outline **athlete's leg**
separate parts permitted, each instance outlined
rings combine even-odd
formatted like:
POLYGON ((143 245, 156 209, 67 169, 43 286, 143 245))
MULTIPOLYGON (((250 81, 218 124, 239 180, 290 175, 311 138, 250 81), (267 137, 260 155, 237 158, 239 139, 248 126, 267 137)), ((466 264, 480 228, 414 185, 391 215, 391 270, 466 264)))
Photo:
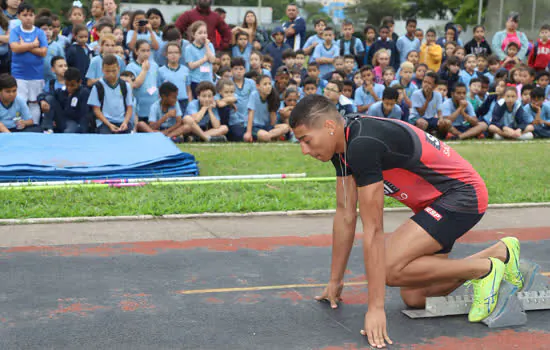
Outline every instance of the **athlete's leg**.
MULTIPOLYGON (((427 297, 445 296, 451 293, 466 282, 468 280, 460 279, 450 281, 430 284, 429 286, 416 288, 411 288, 405 287, 401 288, 401 297, 406 305, 413 308, 424 308, 427 297)), ((465 258, 468 259, 486 259, 490 257, 494 257, 504 262, 506 258, 506 245, 500 241, 482 251, 465 258)), ((442 259, 448 259, 448 254, 440 254, 433 256, 442 259)))
POLYGON ((446 259, 436 256, 437 252, 441 251, 444 247, 425 230, 412 220, 408 220, 386 239, 386 267, 387 285, 401 287, 423 287, 428 284, 435 283, 475 279, 485 275, 490 269, 490 261, 486 259, 446 259))

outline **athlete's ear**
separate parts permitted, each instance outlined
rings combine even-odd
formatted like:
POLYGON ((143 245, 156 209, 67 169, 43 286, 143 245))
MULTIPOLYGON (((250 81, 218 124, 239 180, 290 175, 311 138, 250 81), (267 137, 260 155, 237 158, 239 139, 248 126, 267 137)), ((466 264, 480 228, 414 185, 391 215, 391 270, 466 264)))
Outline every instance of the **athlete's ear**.
POLYGON ((335 121, 331 119, 326 119, 323 126, 331 136, 334 135, 336 129, 336 125, 337 126, 335 121))

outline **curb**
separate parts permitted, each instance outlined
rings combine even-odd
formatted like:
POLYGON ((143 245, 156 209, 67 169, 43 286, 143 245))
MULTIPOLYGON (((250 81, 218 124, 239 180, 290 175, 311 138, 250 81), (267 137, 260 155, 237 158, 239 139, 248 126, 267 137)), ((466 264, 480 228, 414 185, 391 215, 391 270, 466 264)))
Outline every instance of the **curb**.
MULTIPOLYGON (((199 219, 222 218, 266 217, 274 217, 278 216, 282 217, 297 216, 314 216, 333 215, 336 209, 330 209, 328 210, 307 210, 285 211, 252 212, 248 213, 211 213, 189 214, 173 214, 154 216, 156 215, 118 216, 79 217, 41 218, 15 219, 0 219, 0 225, 37 224, 66 223, 101 222, 124 221, 164 220, 184 220, 199 219)), ((533 208, 543 208, 550 207, 550 202, 542 202, 540 203, 517 203, 489 204, 488 209, 510 209, 533 208)), ((384 213, 399 212, 408 212, 411 210, 406 207, 399 207, 397 208, 384 208, 384 213)))

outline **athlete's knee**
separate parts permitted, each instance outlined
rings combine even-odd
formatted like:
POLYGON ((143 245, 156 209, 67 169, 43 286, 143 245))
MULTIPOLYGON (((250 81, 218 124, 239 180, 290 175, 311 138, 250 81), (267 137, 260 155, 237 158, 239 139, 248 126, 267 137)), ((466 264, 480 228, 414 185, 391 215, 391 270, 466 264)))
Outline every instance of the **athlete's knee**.
POLYGON ((401 289, 401 296, 403 301, 408 307, 413 308, 419 308, 417 309, 425 308, 426 298, 425 294, 420 290, 415 290, 401 289))
POLYGON ((386 285, 393 287, 399 287, 403 285, 402 271, 404 267, 403 265, 398 262, 392 262, 387 260, 386 263, 386 285))

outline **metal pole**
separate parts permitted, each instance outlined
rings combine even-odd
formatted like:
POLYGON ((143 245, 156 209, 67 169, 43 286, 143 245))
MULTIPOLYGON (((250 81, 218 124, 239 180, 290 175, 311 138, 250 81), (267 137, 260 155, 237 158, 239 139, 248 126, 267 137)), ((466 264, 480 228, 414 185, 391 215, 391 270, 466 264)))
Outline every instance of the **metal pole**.
POLYGON ((532 23, 531 30, 534 34, 535 28, 536 10, 537 0, 533 0, 532 13, 532 18, 531 25, 532 23))
POLYGON ((502 24, 503 26, 502 20, 503 22, 503 14, 504 0, 500 0, 499 16, 499 20, 497 28, 501 28, 502 24))
POLYGON ((479 0, 478 15, 478 19, 477 24, 480 25, 481 25, 482 19, 483 0, 479 0))

